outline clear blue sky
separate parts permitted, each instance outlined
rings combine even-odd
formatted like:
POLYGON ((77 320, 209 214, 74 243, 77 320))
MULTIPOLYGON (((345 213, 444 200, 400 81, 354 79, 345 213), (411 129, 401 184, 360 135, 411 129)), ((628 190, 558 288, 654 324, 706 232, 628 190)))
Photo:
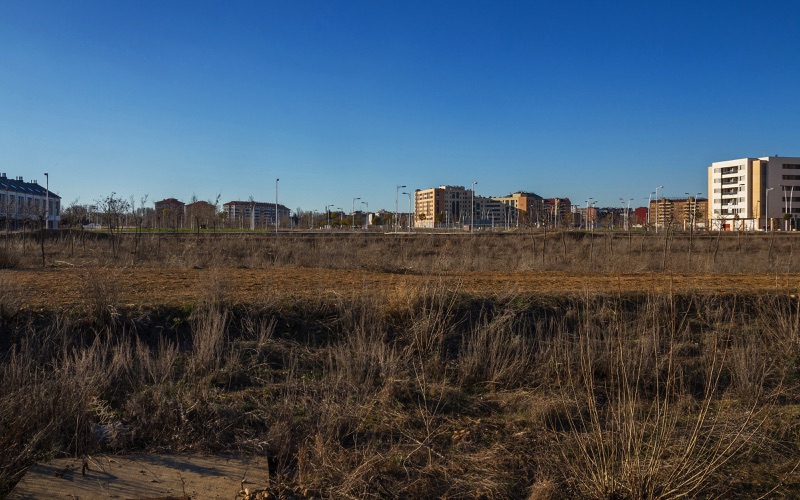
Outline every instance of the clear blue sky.
POLYGON ((800 155, 800 7, 797 1, 710 2, 696 1, 345 1, 72 1, 4 0, 0 2, 0 171, 43 182, 45 170, 63 202, 89 203, 106 195, 190 198, 274 200, 275 178, 280 178, 280 202, 293 209, 322 210, 327 203, 349 210, 354 196, 367 201, 371 210, 394 209, 395 185, 404 184, 410 189, 477 182, 477 194, 495 196, 526 189, 544 196, 569 196, 578 205, 591 196, 603 205, 618 205, 620 196, 639 205, 660 184, 667 197, 706 191, 706 167, 713 161, 749 156, 800 155))

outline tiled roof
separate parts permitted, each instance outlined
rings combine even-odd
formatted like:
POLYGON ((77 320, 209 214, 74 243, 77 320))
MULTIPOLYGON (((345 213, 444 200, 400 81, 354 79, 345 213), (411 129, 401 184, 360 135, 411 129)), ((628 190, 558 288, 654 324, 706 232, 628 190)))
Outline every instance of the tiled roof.
MULTIPOLYGON (((252 205, 260 207, 271 207, 276 204, 273 202, 267 202, 245 201, 230 201, 223 204, 223 208, 230 205, 239 205, 248 206, 252 205)), ((282 204, 278 204, 278 210, 290 210, 289 208, 282 204)))
MULTIPOLYGON (((37 183, 30 182, 26 182, 23 180, 4 177, 0 177, 0 191, 4 192, 8 191, 10 192, 21 193, 46 197, 48 194, 48 190, 37 183)), ((59 199, 61 197, 49 191, 49 198, 59 199)))

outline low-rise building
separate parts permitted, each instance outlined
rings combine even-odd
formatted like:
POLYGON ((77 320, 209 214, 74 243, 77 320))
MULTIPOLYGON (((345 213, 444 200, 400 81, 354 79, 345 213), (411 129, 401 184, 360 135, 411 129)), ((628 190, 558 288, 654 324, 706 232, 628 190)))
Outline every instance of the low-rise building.
POLYGON ((289 208, 281 204, 270 203, 251 201, 231 201, 223 204, 223 209, 226 219, 226 224, 230 227, 243 229, 248 228, 252 230, 274 228, 276 223, 276 207, 277 211, 278 224, 280 225, 280 221, 290 217, 291 213, 289 208))
POLYGON ((186 216, 185 209, 186 205, 182 202, 174 198, 168 198, 154 203, 155 209, 156 223, 158 227, 163 228, 178 229, 184 227, 186 216))
POLYGON ((185 213, 188 224, 191 229, 206 229, 215 226, 217 215, 216 207, 212 203, 201 200, 185 205, 185 213))
POLYGON ((50 228, 55 229, 59 227, 61 210, 60 197, 39 184, 36 180, 29 182, 25 182, 22 176, 12 179, 8 178, 3 172, 0 176, 0 215, 5 229, 17 229, 27 222, 42 221, 50 228))

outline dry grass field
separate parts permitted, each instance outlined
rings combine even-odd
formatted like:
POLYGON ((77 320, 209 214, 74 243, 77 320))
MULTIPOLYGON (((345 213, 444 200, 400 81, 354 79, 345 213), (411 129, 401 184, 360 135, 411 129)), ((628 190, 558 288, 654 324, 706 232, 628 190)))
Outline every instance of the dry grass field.
POLYGON ((8 491, 33 461, 97 453, 190 452, 264 457, 270 466, 269 494, 291 498, 575 498, 795 497, 800 495, 800 300, 800 271, 794 235, 732 235, 537 233, 485 235, 110 235, 66 232, 7 236, 0 245, 0 493, 8 491))

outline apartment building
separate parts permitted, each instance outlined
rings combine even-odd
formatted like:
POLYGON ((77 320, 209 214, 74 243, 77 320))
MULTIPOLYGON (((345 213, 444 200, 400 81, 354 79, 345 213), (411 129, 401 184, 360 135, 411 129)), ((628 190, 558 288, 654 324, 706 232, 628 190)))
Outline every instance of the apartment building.
POLYGON ((686 198, 663 198, 656 200, 651 200, 649 208, 650 223, 659 227, 671 227, 678 230, 703 229, 707 227, 708 200, 703 198, 695 197, 690 197, 686 198))
POLYGON ((707 217, 712 228, 719 230, 745 230, 796 229, 800 210, 800 157, 772 157, 746 158, 715 162, 708 168, 708 187, 709 197, 707 209, 707 217))
POLYGON ((186 217, 185 210, 186 205, 182 202, 174 198, 168 198, 154 203, 155 210, 156 222, 158 227, 175 229, 182 228, 186 217))
POLYGON ((10 180, 3 172, 0 176, 0 213, 4 229, 18 229, 26 222, 33 222, 43 218, 48 228, 57 229, 59 225, 61 209, 59 196, 49 191, 35 180, 31 182, 25 182, 22 176, 10 180))
MULTIPOLYGON (((225 214, 228 227, 239 228, 241 229, 248 228, 252 230, 259 229, 266 229, 274 227, 276 222, 276 203, 270 203, 251 201, 231 201, 223 204, 223 211, 225 214)), ((277 217, 280 219, 290 218, 291 212, 289 208, 281 204, 277 204, 277 217)))
POLYGON ((470 212, 473 202, 473 191, 462 186, 455 186, 444 185, 433 188, 415 190, 415 227, 425 228, 444 227, 457 223, 470 223, 470 212))
POLYGON ((209 227, 215 226, 217 214, 215 205, 206 201, 199 200, 195 202, 185 205, 185 214, 188 225, 191 229, 206 229, 209 227))
POLYGON ((509 213, 515 225, 521 224, 536 224, 541 219, 540 215, 544 206, 544 199, 535 193, 529 192, 518 191, 507 196, 494 198, 496 200, 501 202, 509 208, 509 213))

